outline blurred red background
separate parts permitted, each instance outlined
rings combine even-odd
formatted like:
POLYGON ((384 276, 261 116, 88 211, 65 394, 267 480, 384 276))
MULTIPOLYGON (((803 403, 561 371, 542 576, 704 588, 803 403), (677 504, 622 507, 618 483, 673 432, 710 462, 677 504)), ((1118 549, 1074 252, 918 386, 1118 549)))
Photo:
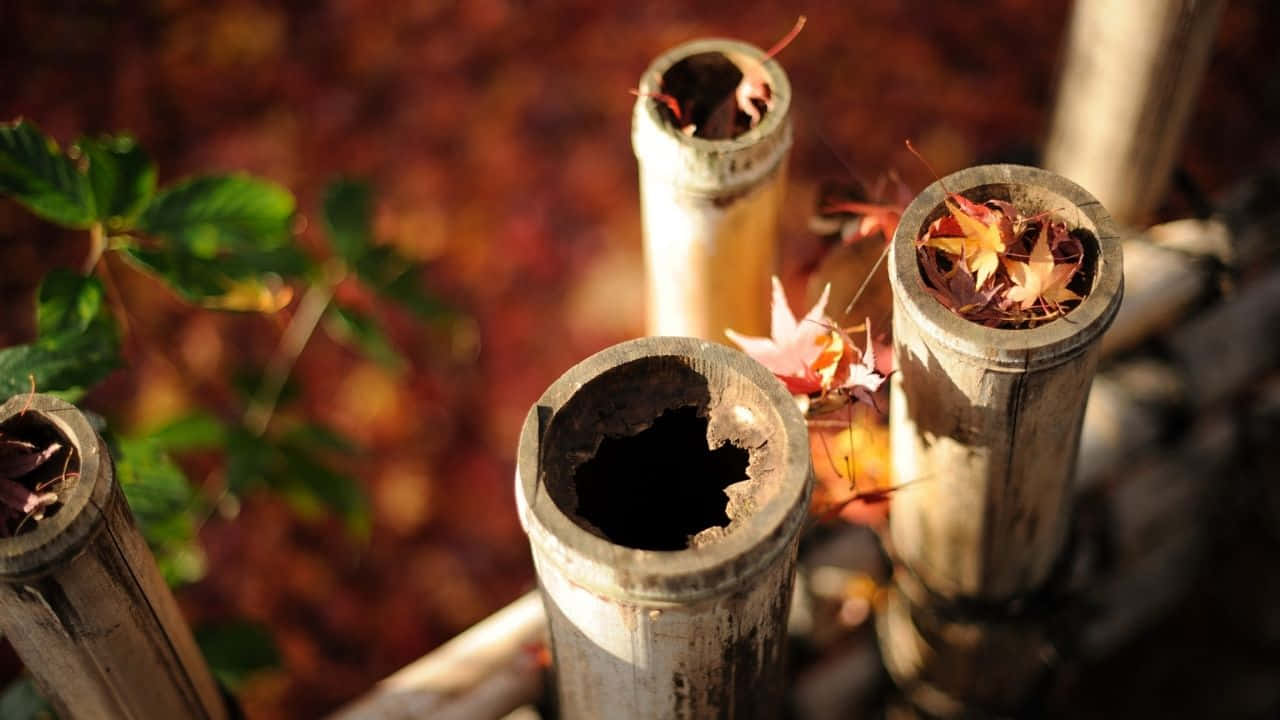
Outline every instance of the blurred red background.
MULTIPOLYGON (((980 4, 893 0, 795 5, 749 1, 719 4, 444 2, 350 0, 270 2, 169 0, 0 3, 1 120, 24 116, 66 143, 82 133, 129 131, 155 156, 162 184, 189 174, 242 169, 283 183, 299 198, 303 245, 319 250, 318 203, 324 184, 339 174, 368 178, 376 188, 378 235, 429 266, 422 282, 462 313, 453 325, 429 328, 346 287, 348 300, 375 308, 412 364, 400 375, 369 362, 318 334, 297 365, 298 398, 283 410, 329 423, 367 449, 354 469, 371 496, 374 524, 367 544, 350 540, 335 521, 300 519, 276 499, 251 495, 235 519, 217 518, 203 528, 209 576, 179 595, 194 621, 244 616, 267 623, 284 653, 285 668, 252 681, 240 695, 253 718, 310 718, 331 709, 509 601, 533 584, 528 551, 515 515, 512 482, 517 431, 531 402, 568 366, 598 349, 642 332, 641 262, 635 162, 629 144, 631 89, 655 54, 696 36, 725 35, 767 47, 804 12, 809 25, 780 58, 795 88, 796 139, 783 229, 783 276, 797 305, 819 243, 805 228, 820 180, 854 175, 868 181, 893 168, 916 190, 932 177, 902 146, 909 137, 941 174, 989 158, 1032 161, 1046 129, 1069 6, 1066 1, 1004 0, 980 4)), ((126 345, 128 365, 84 403, 124 429, 152 426, 198 405, 232 417, 242 408, 228 380, 267 361, 286 318, 218 314, 185 307, 159 286, 114 263, 137 339, 126 345)), ((1280 74, 1276 74, 1278 7, 1261 1, 1229 3, 1180 165, 1210 195, 1280 159, 1280 74)), ((33 289, 49 267, 80 265, 86 240, 41 223, 8 201, 0 203, 2 344, 31 338, 33 289)), ((1160 213, 1169 218, 1187 210, 1176 193, 1160 213)), ((192 464, 196 482, 218 469, 192 464)))

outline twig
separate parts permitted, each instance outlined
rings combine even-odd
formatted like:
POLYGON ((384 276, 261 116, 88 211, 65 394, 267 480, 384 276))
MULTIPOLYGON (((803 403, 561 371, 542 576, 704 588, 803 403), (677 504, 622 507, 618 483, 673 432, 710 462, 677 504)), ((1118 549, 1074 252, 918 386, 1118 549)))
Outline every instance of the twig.
POLYGON ((89 228, 91 243, 89 253, 86 259, 82 272, 83 275, 87 276, 91 274, 102 257, 107 245, 106 238, 103 226, 101 222, 94 222, 89 228))
POLYGON ((339 263, 326 265, 323 280, 309 286, 284 332, 278 345, 265 370, 263 379, 244 414, 244 424, 255 436, 263 435, 274 413, 281 393, 300 355, 305 348, 332 299, 338 284, 346 274, 345 266, 339 263))

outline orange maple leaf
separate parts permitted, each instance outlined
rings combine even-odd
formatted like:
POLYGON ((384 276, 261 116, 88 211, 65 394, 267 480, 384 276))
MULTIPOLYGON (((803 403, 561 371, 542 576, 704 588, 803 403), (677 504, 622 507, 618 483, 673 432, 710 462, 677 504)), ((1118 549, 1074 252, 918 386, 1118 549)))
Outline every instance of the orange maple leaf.
POLYGON ((1011 220, 1002 212, 971 201, 957 194, 950 194, 944 202, 950 214, 941 218, 930 227, 925 239, 925 246, 938 248, 960 259, 968 271, 974 275, 976 288, 982 286, 999 267, 1001 255, 1006 251, 1007 242, 1012 236, 1011 220))

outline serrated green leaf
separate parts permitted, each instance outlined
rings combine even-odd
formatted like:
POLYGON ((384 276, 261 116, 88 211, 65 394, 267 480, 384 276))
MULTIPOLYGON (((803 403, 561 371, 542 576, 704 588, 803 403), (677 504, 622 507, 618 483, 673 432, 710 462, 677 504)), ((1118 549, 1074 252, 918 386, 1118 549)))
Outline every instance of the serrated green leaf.
POLYGON ((281 667, 281 655, 273 638, 267 628, 261 624, 245 621, 229 621, 198 627, 195 631, 195 638, 211 670, 221 683, 233 692, 238 691, 253 674, 281 667))
POLYGON ((189 541, 195 535, 190 512, 195 504, 196 496, 185 475, 164 450, 160 443, 149 437, 115 437, 113 447, 117 478, 144 536, 153 547, 175 542, 189 541))
POLYGON ((227 442, 228 463, 227 474, 229 489, 238 494, 261 488, 269 488, 281 494, 297 512, 305 516, 315 516, 326 510, 337 513, 344 521, 350 533, 358 539, 367 538, 371 522, 367 498, 361 486, 354 478, 333 468, 325 456, 333 451, 344 452, 350 442, 321 426, 303 425, 273 440, 256 436, 243 429, 234 429, 227 442))
POLYGON ((197 256, 177 247, 161 251, 133 246, 122 249, 124 256, 142 269, 157 276, 185 300, 213 309, 255 312, 275 312, 287 305, 293 296, 292 289, 284 283, 284 277, 298 275, 306 269, 306 259, 291 245, 264 251, 244 251, 214 259, 197 256))
POLYGON ((105 311, 105 291, 100 281, 95 277, 86 277, 62 268, 58 268, 49 272, 41 283, 37 298, 37 331, 39 337, 46 337, 65 332, 85 332, 93 322, 104 319, 105 311))
POLYGON ((350 180, 338 180, 331 183, 326 189, 323 202, 324 217, 334 251, 350 266, 354 266, 372 246, 372 210, 371 193, 367 183, 350 180))
POLYGON ((325 320, 325 331, 334 339, 350 347, 376 362, 393 371, 402 371, 408 364, 405 359, 390 341, 374 318, 364 313, 332 304, 326 313, 325 320))
POLYGON ((42 697, 29 677, 24 674, 11 682, 0 696, 0 718, 7 720, 58 720, 49 702, 42 697))
POLYGON ((156 184, 156 170, 148 155, 130 136, 122 136, 80 139, 78 144, 89 160, 88 177, 93 194, 96 215, 112 233, 128 229, 154 196, 156 184))
POLYGON ((229 252, 266 251, 282 247, 290 239, 290 226, 295 206, 293 195, 283 187, 262 179, 236 174, 192 178, 160 191, 138 219, 138 227, 145 231, 168 239, 194 257, 212 259, 229 252))
POLYGON ((82 278, 56 269, 47 276, 39 292, 37 311, 38 338, 34 342, 0 350, 0 396, 7 397, 29 391, 32 376, 39 391, 75 401, 119 365, 118 336, 114 321, 103 302, 104 290, 97 278, 82 278))
POLYGON ((197 411, 169 422, 153 430, 144 437, 165 451, 174 452, 220 448, 224 445, 229 431, 225 423, 208 413, 197 411))
POLYGON ((74 162, 60 151, 56 143, 31 123, 20 121, 14 124, 0 124, 0 194, 9 195, 42 218, 68 227, 86 227, 94 221, 95 213, 92 191, 87 177, 79 171, 74 162))

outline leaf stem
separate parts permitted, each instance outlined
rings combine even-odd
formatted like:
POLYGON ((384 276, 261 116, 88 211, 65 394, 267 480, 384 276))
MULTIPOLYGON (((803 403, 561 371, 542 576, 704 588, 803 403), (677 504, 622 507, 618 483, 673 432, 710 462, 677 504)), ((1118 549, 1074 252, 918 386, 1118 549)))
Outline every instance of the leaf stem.
POLYGON ((246 428, 256 436, 263 436, 274 413, 281 393, 299 357, 308 343, 332 299, 337 286, 346 275, 345 265, 339 261, 326 264, 321 281, 310 285, 300 301, 297 312, 292 316, 273 355, 266 366, 263 379, 245 412, 243 420, 246 428))
POLYGON ((89 253, 82 271, 83 276, 91 275, 106 249, 107 244, 105 232, 101 222, 94 222, 89 228, 91 244, 89 253))

